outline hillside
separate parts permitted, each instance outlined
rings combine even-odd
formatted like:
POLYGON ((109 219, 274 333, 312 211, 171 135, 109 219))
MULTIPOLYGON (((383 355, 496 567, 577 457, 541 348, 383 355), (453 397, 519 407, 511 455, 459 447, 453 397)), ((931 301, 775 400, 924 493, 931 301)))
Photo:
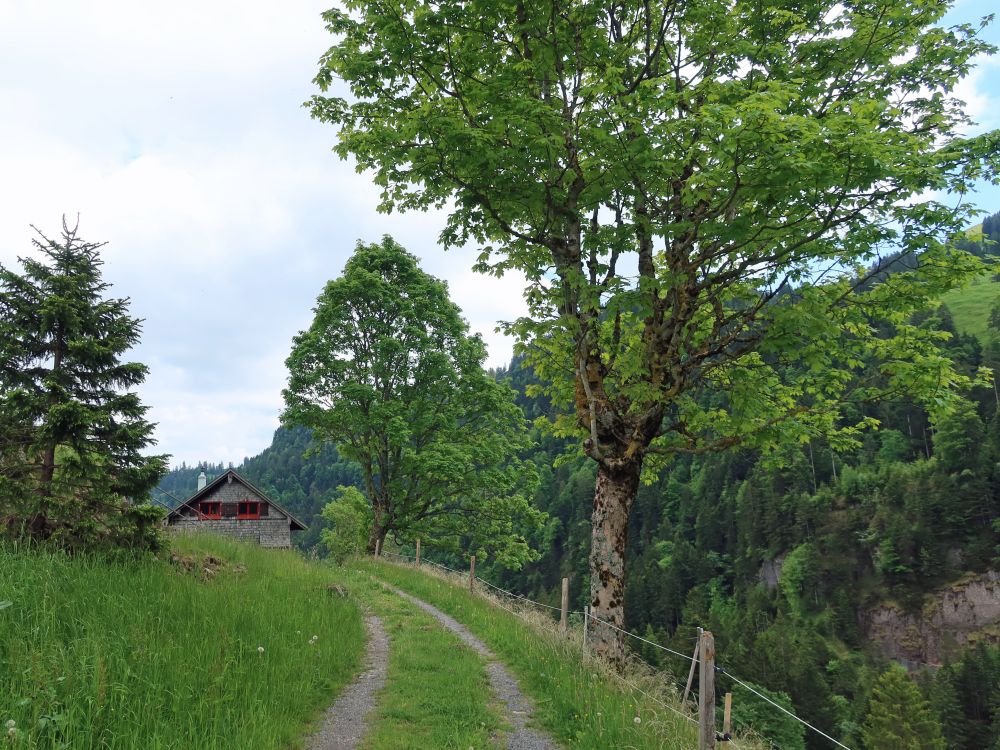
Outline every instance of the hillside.
POLYGON ((950 310, 954 320, 955 327, 960 333, 975 336, 983 346, 989 343, 990 335, 989 323, 991 310, 1000 302, 1000 283, 993 280, 992 275, 988 274, 975 283, 966 288, 952 291, 943 296, 941 300, 950 310))
POLYGON ((364 637, 360 611, 354 602, 331 598, 324 592, 333 577, 328 570, 306 564, 295 555, 200 538, 177 538, 172 552, 161 559, 116 559, 33 551, 0 541, 0 718, 8 730, 9 748, 233 748, 288 748, 301 736, 316 715, 359 669, 364 637), (337 634, 308 644, 309 633, 337 634))
MULTIPOLYGON (((361 612, 384 632, 378 666, 384 686, 367 697, 359 728, 371 749, 423 750, 440 747, 505 747, 519 731, 535 736, 533 747, 618 748, 688 750, 695 745, 695 726, 667 676, 629 668, 624 680, 582 653, 578 620, 568 637, 557 633, 552 621, 469 592, 464 582, 379 561, 354 561, 342 568, 304 561, 294 553, 261 549, 203 535, 173 537, 173 552, 162 559, 113 560, 30 551, 0 544, 0 706, 10 748, 179 747, 190 749, 321 747, 322 731, 337 737, 339 716, 353 709, 345 705, 318 724, 316 719, 347 687, 361 670, 365 638, 361 612), (506 670, 505 695, 522 695, 515 711, 494 699, 494 673, 506 670)), ((760 745, 740 735, 740 747, 758 750, 760 745)))

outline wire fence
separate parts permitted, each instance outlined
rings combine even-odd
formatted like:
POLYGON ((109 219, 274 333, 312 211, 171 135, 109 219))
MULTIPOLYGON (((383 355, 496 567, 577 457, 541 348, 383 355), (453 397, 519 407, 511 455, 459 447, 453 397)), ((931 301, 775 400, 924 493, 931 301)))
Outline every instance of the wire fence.
POLYGON ((846 750, 851 750, 850 748, 814 726, 799 717, 766 695, 762 693, 730 673, 724 668, 720 666, 716 668, 720 673, 724 674, 750 692, 779 710, 785 714, 799 722, 809 729, 830 741, 837 746, 846 750))
MULTIPOLYGON (((588 607, 581 611, 566 611, 567 618, 580 616, 584 624, 583 635, 584 653, 594 658, 587 648, 587 632, 591 622, 619 633, 623 636, 683 660, 691 667, 699 663, 699 659, 691 654, 686 654, 630 632, 596 615, 588 607)), ((474 581, 485 585, 490 592, 495 594, 491 600, 506 611, 534 625, 539 623, 526 617, 524 612, 504 604, 503 596, 523 606, 533 606, 544 612, 550 621, 553 611, 561 615, 564 609, 533 600, 524 595, 504 589, 475 575, 474 581)), ((753 695, 843 750, 852 749, 806 721, 721 666, 715 665, 714 671, 724 675, 753 695)), ((698 719, 667 703, 629 679, 615 669, 604 670, 629 688, 653 703, 690 722, 698 724, 698 719)), ((380 551, 380 556, 388 557, 403 561, 429 565, 463 579, 468 579, 472 574, 470 570, 458 570, 432 560, 422 559, 418 561, 415 556, 385 551, 380 551)), ((726 742, 734 750, 741 750, 740 745, 729 735, 719 735, 716 739, 726 742)), ((692 684, 670 680, 687 691, 692 684)))

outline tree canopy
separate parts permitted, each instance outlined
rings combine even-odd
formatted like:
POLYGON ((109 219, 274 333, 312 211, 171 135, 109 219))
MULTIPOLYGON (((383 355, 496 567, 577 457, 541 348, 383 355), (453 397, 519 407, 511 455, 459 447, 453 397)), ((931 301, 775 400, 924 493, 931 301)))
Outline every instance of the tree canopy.
POLYGON ((23 274, 0 266, 0 437, 0 497, 4 502, 6 526, 13 532, 75 548, 105 545, 155 546, 158 511, 144 503, 166 469, 166 456, 145 456, 140 452, 153 444, 153 424, 145 420, 146 410, 133 390, 146 377, 147 369, 142 363, 122 362, 120 357, 139 341, 141 322, 128 315, 128 299, 103 298, 109 285, 101 280, 100 244, 86 242, 64 223, 61 240, 51 240, 40 233, 33 245, 44 258, 22 257, 23 274))
POLYGON ((871 750, 943 750, 947 745, 942 737, 940 723, 919 690, 902 667, 893 666, 878 679, 872 691, 868 715, 865 721, 863 732, 865 747, 871 750))
POLYGON ((518 565, 532 555, 519 531, 538 521, 538 514, 526 499, 534 487, 535 471, 521 454, 527 447, 524 419, 509 387, 494 380, 481 368, 486 354, 482 339, 470 334, 457 306, 449 300, 446 285, 419 269, 416 258, 387 236, 379 244, 359 244, 340 278, 330 281, 318 299, 312 326, 297 336, 287 363, 290 375, 283 420, 312 428, 314 439, 335 442, 341 455, 360 464, 365 492, 374 512, 368 551, 389 534, 401 542, 421 537, 427 546, 493 553, 506 564, 518 565))
POLYGON ((778 2, 520 0, 507 4, 483 0, 349 0, 324 16, 337 40, 324 57, 316 80, 324 90, 344 80, 352 97, 318 95, 311 101, 313 116, 339 126, 338 154, 374 171, 384 210, 446 207, 445 245, 479 244, 478 269, 498 274, 515 268, 527 275, 529 316, 511 326, 555 404, 569 409, 557 427, 580 437, 583 449, 598 465, 592 521, 591 606, 618 628, 624 624, 624 557, 628 521, 641 474, 673 456, 748 444, 766 447, 823 433, 848 444, 868 421, 839 422, 843 403, 907 390, 939 403, 945 389, 960 382, 927 333, 910 323, 910 314, 978 268, 973 259, 953 248, 969 209, 949 207, 932 193, 959 192, 1000 164, 997 133, 963 138, 964 114, 952 91, 977 55, 990 50, 971 25, 940 27, 949 2, 809 0, 794 7, 778 2), (884 363, 873 382, 852 377, 870 356, 884 363), (890 253, 903 271, 886 276, 880 258, 890 253))

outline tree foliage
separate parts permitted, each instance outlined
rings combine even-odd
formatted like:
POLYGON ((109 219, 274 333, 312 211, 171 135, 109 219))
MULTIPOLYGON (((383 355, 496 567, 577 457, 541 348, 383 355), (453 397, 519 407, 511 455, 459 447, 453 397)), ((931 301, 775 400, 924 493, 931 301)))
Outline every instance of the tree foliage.
MULTIPOLYGON (((735 729, 741 732, 752 731, 766 738, 772 746, 787 750, 805 750, 805 728, 802 724, 786 714, 776 710, 756 695, 740 686, 735 686, 733 694, 732 722, 735 729)), ((788 696, 782 692, 770 691, 758 685, 751 685, 755 690, 766 695, 789 711, 794 712, 794 708, 788 696)))
POLYGON ((540 518, 525 496, 533 490, 534 470, 520 455, 527 447, 524 420, 509 387, 496 382, 482 368, 486 348, 479 337, 470 335, 457 307, 449 300, 446 285, 422 271, 414 258, 388 236, 379 244, 359 245, 339 278, 328 283, 318 301, 312 326, 297 336, 287 362, 290 374, 283 420, 312 428, 315 438, 336 443, 341 455, 358 463, 374 516, 369 550, 389 533, 400 542, 422 537, 427 545, 492 553, 514 566, 532 556, 520 531, 540 518))
POLYGON ((349 557, 363 553, 366 549, 374 519, 370 503, 357 488, 340 486, 337 490, 337 497, 322 508, 322 516, 330 524, 320 532, 321 541, 334 561, 341 564, 349 557))
POLYGON ((872 692, 868 715, 865 721, 863 733, 865 745, 868 750, 945 750, 946 746, 941 734, 941 725, 917 686, 902 667, 894 666, 885 672, 877 681, 872 692))
POLYGON ((855 4, 813 0, 803 4, 674 0, 668 3, 493 0, 351 0, 324 15, 338 41, 325 55, 316 81, 326 90, 336 78, 349 84, 351 97, 314 96, 312 114, 339 127, 338 153, 375 172, 386 210, 449 206, 445 244, 479 243, 479 270, 526 274, 529 315, 512 326, 554 404, 570 410, 557 427, 578 437, 598 468, 591 526, 591 606, 619 627, 624 622, 624 547, 640 474, 679 454, 839 434, 841 447, 869 422, 837 423, 844 401, 874 398, 878 389, 851 377, 869 352, 879 355, 883 388, 939 395, 956 377, 909 315, 977 268, 971 257, 951 249, 965 216, 927 197, 927 191, 960 191, 999 162, 996 133, 969 139, 958 135, 966 119, 952 91, 976 55, 989 49, 972 26, 940 27, 947 0, 916 3, 884 0, 855 4), (861 267, 892 249, 909 270, 873 284, 861 267))
POLYGON ((148 547, 157 545, 156 522, 162 514, 143 503, 166 469, 166 456, 143 456, 141 451, 153 444, 153 425, 145 419, 146 410, 133 389, 144 380, 148 369, 140 363, 122 362, 120 357, 139 341, 140 321, 128 315, 128 299, 103 298, 109 286, 101 280, 99 250, 102 245, 86 242, 64 223, 61 240, 52 240, 41 234, 32 243, 42 258, 22 257, 23 274, 0 266, 0 436, 0 498, 8 514, 4 520, 11 531, 74 548, 114 545, 148 547))

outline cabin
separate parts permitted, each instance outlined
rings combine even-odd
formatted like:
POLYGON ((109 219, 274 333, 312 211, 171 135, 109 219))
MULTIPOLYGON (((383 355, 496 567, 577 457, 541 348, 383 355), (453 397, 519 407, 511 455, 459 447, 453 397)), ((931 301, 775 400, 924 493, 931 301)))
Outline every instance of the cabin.
POLYGON ((168 513, 165 524, 171 531, 205 531, 245 541, 253 541, 264 547, 291 548, 291 532, 305 530, 306 526, 232 469, 208 483, 203 471, 199 477, 198 489, 192 496, 168 513))

